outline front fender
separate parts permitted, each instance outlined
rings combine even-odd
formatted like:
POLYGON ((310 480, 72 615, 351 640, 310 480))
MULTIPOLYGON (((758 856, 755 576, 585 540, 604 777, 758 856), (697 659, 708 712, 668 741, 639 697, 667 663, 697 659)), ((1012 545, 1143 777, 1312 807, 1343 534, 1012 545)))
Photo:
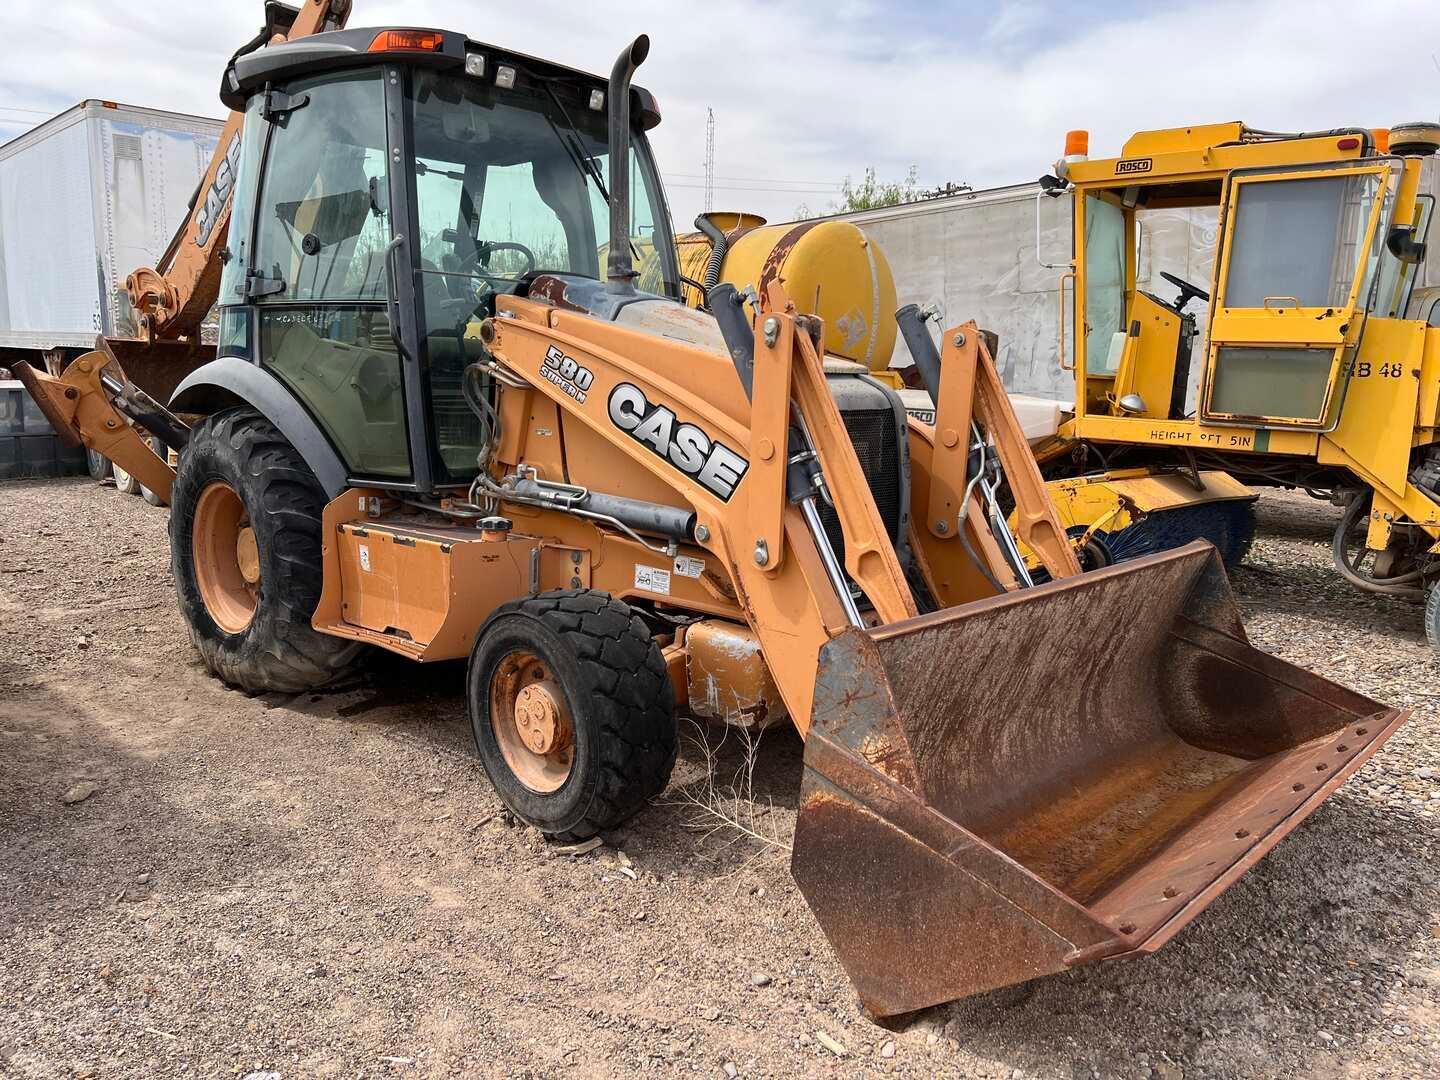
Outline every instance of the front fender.
POLYGON ((177 412, 210 413, 238 405, 249 405, 258 411, 276 427, 304 458, 330 499, 337 497, 348 485, 346 468, 322 429, 283 383, 263 368, 231 355, 208 362, 184 378, 170 398, 170 409, 177 412))

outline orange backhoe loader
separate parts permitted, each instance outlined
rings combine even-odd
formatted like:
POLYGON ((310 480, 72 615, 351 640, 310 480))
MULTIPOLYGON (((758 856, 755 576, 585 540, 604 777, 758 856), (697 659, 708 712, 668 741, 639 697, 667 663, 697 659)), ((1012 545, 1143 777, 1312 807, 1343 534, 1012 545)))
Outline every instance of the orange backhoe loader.
POLYGON ((196 649, 220 678, 253 691, 322 687, 375 647, 424 663, 468 657, 467 706, 481 762, 508 807, 552 837, 589 837, 637 812, 668 783, 681 713, 752 728, 790 720, 806 742, 792 872, 868 1008, 885 1017, 1090 961, 1156 950, 1324 800, 1403 723, 1405 717, 1249 646, 1216 554, 1203 544, 1081 575, 976 326, 953 327, 921 362, 937 423, 909 423, 894 390, 823 354, 824 325, 795 307, 779 277, 749 295, 720 284, 701 311, 684 307, 665 200, 646 134, 661 119, 654 97, 631 82, 649 47, 643 36, 622 53, 607 80, 440 30, 381 28, 331 31, 237 55, 226 72, 223 101, 246 117, 234 164, 217 359, 185 376, 166 406, 128 384, 101 350, 81 358, 61 377, 23 373, 54 426, 102 450, 170 500, 171 568, 196 649), (136 421, 180 451, 174 476, 133 431, 136 421), (635 250, 653 251, 655 292, 636 289, 635 250), (1037 552, 1051 580, 1034 586, 1016 541, 1037 552))

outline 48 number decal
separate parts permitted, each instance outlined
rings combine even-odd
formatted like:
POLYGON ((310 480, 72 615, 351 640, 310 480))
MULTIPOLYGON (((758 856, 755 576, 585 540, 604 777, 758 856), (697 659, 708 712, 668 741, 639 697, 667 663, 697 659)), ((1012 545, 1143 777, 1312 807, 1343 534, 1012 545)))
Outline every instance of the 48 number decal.
POLYGON ((1401 378, 1404 372, 1402 364, 1398 362, 1373 365, 1368 361, 1352 361, 1347 372, 1349 377, 1360 378, 1368 378, 1373 374, 1383 378, 1401 378))

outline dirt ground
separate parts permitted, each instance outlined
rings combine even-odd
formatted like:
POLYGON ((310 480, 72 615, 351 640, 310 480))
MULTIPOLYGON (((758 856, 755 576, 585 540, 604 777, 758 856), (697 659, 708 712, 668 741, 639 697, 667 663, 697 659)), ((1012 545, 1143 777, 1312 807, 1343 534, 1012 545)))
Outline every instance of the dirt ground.
MULTIPOLYGON (((175 605, 165 550, 166 511, 81 480, 0 484, 0 1075, 59 1077, 709 1076, 1228 1077, 1415 1077, 1440 1073, 1440 902, 1435 811, 1440 810, 1440 664, 1424 645, 1414 604, 1354 594, 1329 572, 1327 543, 1338 511, 1298 495, 1261 500, 1262 539, 1235 580, 1252 636, 1266 647, 1417 716, 1359 775, 1163 951, 1143 960, 1098 965, 930 1011, 897 1033, 869 1023, 789 876, 784 849, 708 823, 688 800, 706 785, 699 747, 687 745, 668 794, 601 849, 578 858, 554 854, 535 832, 509 823, 472 750, 458 666, 422 670, 377 662, 360 684, 322 695, 248 697, 227 689, 197 666, 175 605)), ((787 841, 801 772, 799 739, 785 731, 766 736, 754 777, 759 833, 787 841)), ((722 751, 722 770, 738 764, 733 742, 722 751)))

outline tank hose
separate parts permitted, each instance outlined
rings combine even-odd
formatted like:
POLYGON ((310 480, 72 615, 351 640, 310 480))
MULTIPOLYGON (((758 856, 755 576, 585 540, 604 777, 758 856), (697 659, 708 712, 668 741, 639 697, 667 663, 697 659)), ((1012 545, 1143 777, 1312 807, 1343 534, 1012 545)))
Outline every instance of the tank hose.
POLYGON ((719 282, 724 259, 728 251, 729 242, 724 232, 710 220, 705 214, 697 216, 694 224, 698 230, 712 241, 712 251, 707 260, 702 281, 703 293, 707 295, 719 282))
POLYGON ((1359 589, 1377 594, 1416 597, 1423 596, 1423 572, 1415 570, 1388 579, 1378 580, 1361 575, 1352 569, 1347 560, 1347 545, 1348 533, 1368 511, 1371 500, 1362 495, 1356 497, 1346 509, 1332 539, 1332 557, 1336 569, 1344 579, 1359 589))

